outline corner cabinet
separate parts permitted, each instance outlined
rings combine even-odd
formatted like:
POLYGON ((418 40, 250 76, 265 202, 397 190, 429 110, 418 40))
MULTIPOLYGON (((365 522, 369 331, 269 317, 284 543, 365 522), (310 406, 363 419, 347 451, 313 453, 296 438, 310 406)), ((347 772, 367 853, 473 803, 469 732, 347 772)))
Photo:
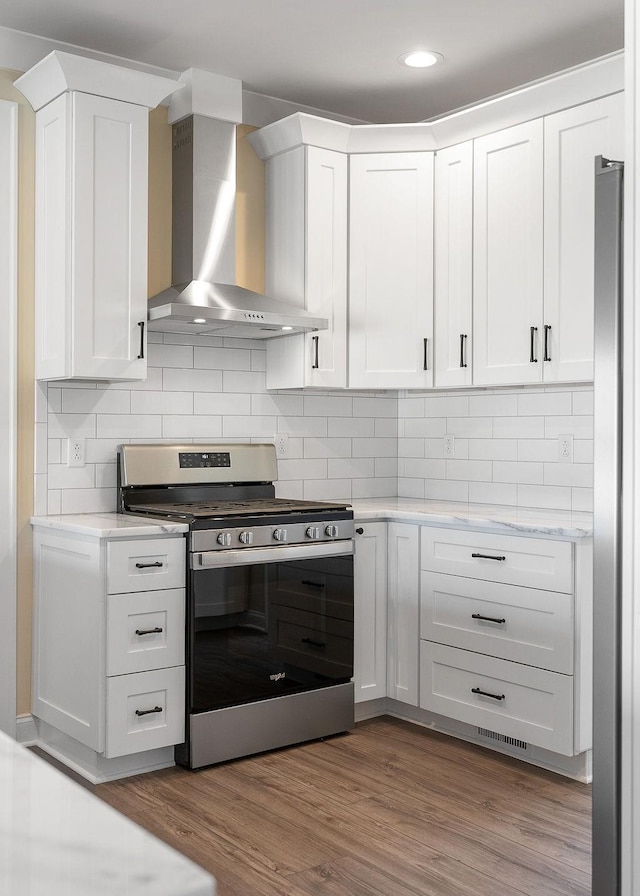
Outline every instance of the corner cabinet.
POLYGON ((172 81, 55 51, 15 82, 36 110, 36 378, 43 380, 131 380, 146 378, 148 137, 148 110, 181 85, 172 81))
POLYGON ((173 764, 173 745, 184 742, 185 718, 185 543, 182 535, 115 539, 34 526, 34 618, 32 711, 37 725, 40 745, 95 783, 173 764))
POLYGON ((353 154, 350 158, 349 336, 349 385, 354 388, 371 389, 425 388, 433 385, 433 184, 434 154, 429 152, 353 154))
POLYGON ((266 216, 265 284, 267 293, 328 319, 328 330, 267 340, 267 362, 266 385, 268 389, 295 388, 344 388, 347 384, 347 156, 341 153, 311 146, 300 146, 269 159, 266 166, 266 216))

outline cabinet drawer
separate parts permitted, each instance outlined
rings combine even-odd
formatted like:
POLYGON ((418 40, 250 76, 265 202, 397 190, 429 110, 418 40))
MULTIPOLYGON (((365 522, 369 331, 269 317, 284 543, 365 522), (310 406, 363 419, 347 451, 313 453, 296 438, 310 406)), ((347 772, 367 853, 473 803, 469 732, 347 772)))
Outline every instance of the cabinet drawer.
POLYGON ((421 538, 421 565, 422 569, 485 580, 569 593, 573 591, 572 543, 535 538, 430 527, 423 526, 421 538))
POLYGON ((573 677, 530 667, 421 640, 421 708, 565 755, 573 755, 573 677))
POLYGON ((177 588, 185 586, 185 542, 183 538, 159 538, 157 539, 123 540, 108 542, 107 547, 107 590, 109 594, 177 588))
POLYGON ((185 736, 185 674, 184 665, 171 668, 114 677, 107 679, 107 700, 105 757, 110 758, 182 743, 185 736))
POLYGON ((109 595, 107 601, 107 676, 146 671, 184 664, 185 626, 185 593, 183 588, 169 590, 109 595))
POLYGON ((421 581, 421 638, 451 646, 566 674, 573 673, 573 595, 422 571, 421 581))

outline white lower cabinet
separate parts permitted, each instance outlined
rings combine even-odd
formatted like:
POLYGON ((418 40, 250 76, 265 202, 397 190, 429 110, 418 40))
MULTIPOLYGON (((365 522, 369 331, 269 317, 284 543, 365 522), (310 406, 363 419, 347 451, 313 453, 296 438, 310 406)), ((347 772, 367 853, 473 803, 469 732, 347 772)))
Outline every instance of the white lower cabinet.
POLYGON ((417 635, 419 628, 419 526, 409 524, 390 522, 388 526, 388 636, 387 697, 414 706, 418 706, 418 677, 419 647, 417 635))
POLYGON ((386 697, 387 687, 387 524, 383 522, 366 522, 356 527, 354 566, 354 678, 356 703, 386 697))
MULTIPOLYGON (((483 733, 535 746, 566 756, 574 756, 585 749, 585 720, 576 719, 576 654, 583 656, 585 635, 590 631, 587 594, 579 615, 576 611, 575 575, 574 545, 569 541, 423 527, 421 561, 420 708, 475 726, 483 733)), ((590 686, 581 675, 580 692, 583 702, 590 686)))
MULTIPOLYGON (((97 763, 148 751, 159 762, 157 751, 184 741, 185 708, 185 541, 180 535, 113 540, 34 525, 35 584, 33 670, 33 716, 45 723, 58 755, 64 760, 64 749, 58 745, 66 742, 69 754, 78 754, 87 766, 87 747, 97 763)), ((103 765, 99 774, 109 774, 103 765)))

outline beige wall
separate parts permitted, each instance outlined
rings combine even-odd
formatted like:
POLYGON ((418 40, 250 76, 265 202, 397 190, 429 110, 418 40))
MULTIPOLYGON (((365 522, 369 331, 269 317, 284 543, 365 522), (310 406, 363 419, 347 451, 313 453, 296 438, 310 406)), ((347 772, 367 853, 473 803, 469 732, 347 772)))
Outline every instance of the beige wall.
MULTIPOLYGON (((0 98, 19 103, 19 171, 18 302, 18 564, 17 649, 17 714, 28 714, 31 709, 31 673, 32 583, 32 544, 29 518, 33 511, 34 381, 34 114, 26 99, 12 86, 19 73, 0 68, 0 98)), ((148 295, 154 295, 171 284, 171 128, 167 121, 166 106, 150 111, 149 122, 149 219, 148 242, 148 295)), ((238 130, 238 195, 236 228, 238 284, 259 291, 264 287, 264 165, 244 138, 250 128, 242 126, 238 130)))

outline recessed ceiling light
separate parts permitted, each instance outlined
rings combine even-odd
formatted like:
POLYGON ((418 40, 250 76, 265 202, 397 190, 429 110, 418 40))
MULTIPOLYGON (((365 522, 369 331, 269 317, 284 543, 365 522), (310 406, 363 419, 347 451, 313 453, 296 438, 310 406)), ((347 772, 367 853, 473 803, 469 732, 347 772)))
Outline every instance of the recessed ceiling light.
POLYGON ((407 66, 414 68, 423 68, 431 66, 443 61, 444 57, 440 54, 433 51, 419 50, 403 54, 398 61, 407 66))

